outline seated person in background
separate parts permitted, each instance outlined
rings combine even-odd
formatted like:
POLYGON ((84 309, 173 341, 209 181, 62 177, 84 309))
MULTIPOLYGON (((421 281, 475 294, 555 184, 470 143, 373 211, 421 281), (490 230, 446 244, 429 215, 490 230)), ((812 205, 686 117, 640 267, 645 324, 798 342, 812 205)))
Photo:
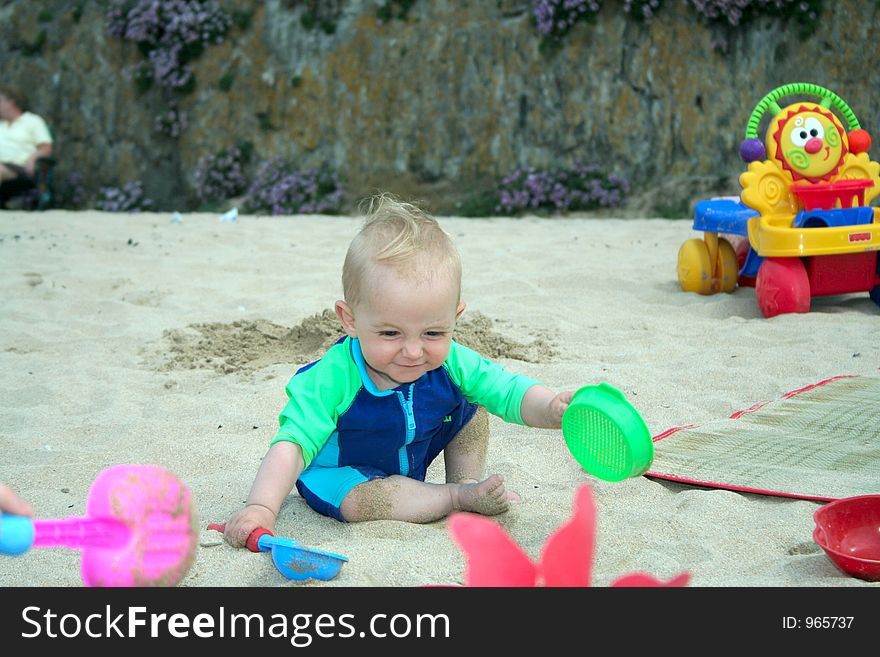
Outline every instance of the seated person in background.
POLYGON ((34 177, 37 159, 52 156, 52 137, 44 120, 39 116, 26 110, 28 106, 26 97, 19 91, 6 86, 0 86, 0 183, 24 176, 30 178, 34 177))

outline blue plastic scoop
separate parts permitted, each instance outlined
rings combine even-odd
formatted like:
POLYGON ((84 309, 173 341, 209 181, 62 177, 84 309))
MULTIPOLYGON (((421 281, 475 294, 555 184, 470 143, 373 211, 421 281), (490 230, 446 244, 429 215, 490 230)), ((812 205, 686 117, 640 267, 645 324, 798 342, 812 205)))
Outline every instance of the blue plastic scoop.
POLYGON ((263 552, 270 551, 274 563, 277 568, 286 578, 294 580, 304 580, 312 578, 322 580, 329 580, 335 577, 348 559, 344 556, 315 548, 306 547, 292 539, 273 536, 267 529, 255 529, 245 542, 248 549, 255 552, 263 552))
MULTIPOLYGON (((304 580, 311 579, 330 580, 336 576, 347 561, 347 557, 324 550, 304 546, 300 543, 291 539, 275 537, 270 531, 264 528, 257 528, 250 533, 245 545, 251 552, 263 552, 270 551, 276 568, 287 578, 294 580, 304 580)), ((225 532, 225 524, 212 523, 208 525, 208 529, 225 532)))

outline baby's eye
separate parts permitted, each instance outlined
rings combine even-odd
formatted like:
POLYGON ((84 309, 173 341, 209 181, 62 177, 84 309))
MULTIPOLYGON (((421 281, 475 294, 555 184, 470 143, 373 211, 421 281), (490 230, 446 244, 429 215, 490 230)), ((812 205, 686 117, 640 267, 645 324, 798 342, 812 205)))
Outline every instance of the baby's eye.
POLYGON ((380 330, 379 335, 383 337, 396 337, 400 334, 399 333, 398 331, 391 330, 387 330, 385 331, 381 331, 380 330))
POLYGON ((443 331, 427 331, 426 334, 429 338, 441 338, 447 334, 443 331))

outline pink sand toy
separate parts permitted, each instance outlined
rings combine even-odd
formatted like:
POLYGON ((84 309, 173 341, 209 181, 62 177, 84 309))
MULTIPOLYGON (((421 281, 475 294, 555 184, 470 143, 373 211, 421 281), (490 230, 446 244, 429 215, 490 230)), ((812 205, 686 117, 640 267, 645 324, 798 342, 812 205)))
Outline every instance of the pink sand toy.
POLYGON ((183 578, 193 561, 198 539, 197 521, 190 492, 173 474, 157 466, 145 465, 118 465, 103 470, 93 483, 88 494, 85 516, 48 520, 39 520, 7 514, 0 515, 0 554, 20 555, 33 547, 61 547, 82 550, 81 573, 85 586, 173 586, 183 578))

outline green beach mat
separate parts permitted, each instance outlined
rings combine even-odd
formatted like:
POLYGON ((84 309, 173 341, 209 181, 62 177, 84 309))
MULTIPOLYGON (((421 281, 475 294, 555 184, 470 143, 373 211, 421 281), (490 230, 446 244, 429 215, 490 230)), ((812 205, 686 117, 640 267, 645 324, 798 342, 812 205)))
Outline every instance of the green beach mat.
POLYGON ((727 418, 698 425, 675 427, 654 436, 655 457, 647 476, 713 488, 825 501, 866 494, 880 494, 880 373, 861 376, 839 376, 793 391, 774 401, 758 403, 727 418))

